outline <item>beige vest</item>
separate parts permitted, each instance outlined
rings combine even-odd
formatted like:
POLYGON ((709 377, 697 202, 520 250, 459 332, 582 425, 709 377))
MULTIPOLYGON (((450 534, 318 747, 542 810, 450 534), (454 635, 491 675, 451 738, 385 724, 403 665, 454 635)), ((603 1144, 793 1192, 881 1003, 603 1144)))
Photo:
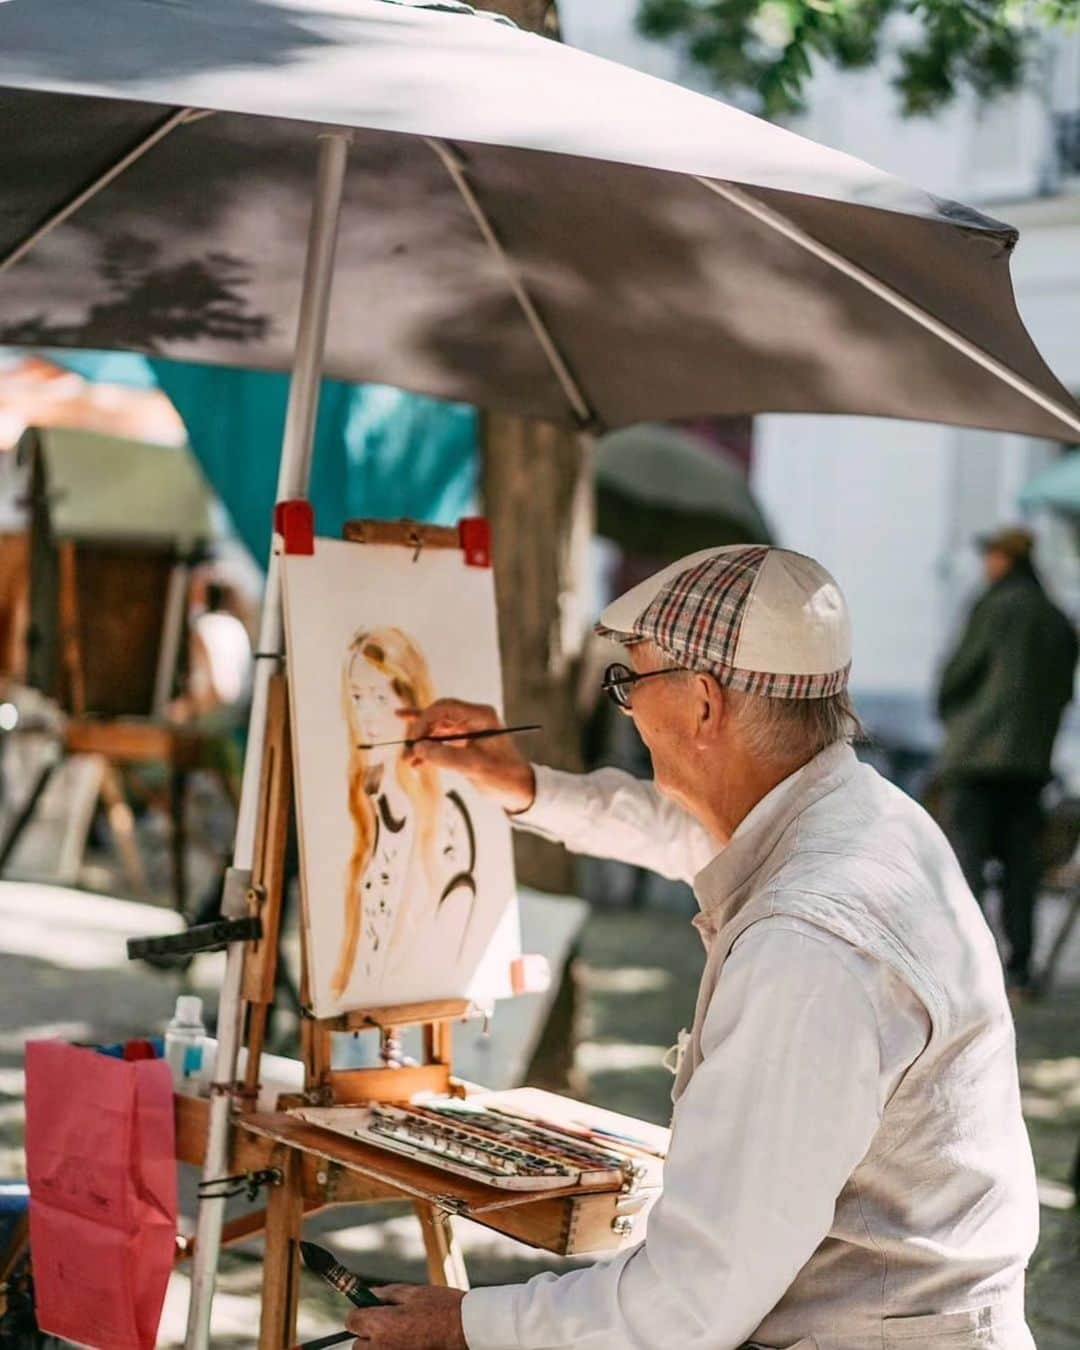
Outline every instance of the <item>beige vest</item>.
POLYGON ((887 965, 923 1002, 932 1023, 930 1042, 893 1092, 868 1152, 838 1198, 831 1232, 751 1339, 755 1345, 813 1350, 922 1350, 1033 1350, 1023 1315, 1023 1273, 1036 1236, 1038 1216, 1033 1162, 1021 1112, 1012 1020, 993 939, 942 833, 922 809, 842 746, 832 746, 776 792, 694 882, 702 912, 696 920, 708 953, 695 1019, 679 1064, 674 1092, 676 1104, 702 1057, 700 1028, 725 961, 738 936, 760 919, 779 913, 811 922, 887 965))

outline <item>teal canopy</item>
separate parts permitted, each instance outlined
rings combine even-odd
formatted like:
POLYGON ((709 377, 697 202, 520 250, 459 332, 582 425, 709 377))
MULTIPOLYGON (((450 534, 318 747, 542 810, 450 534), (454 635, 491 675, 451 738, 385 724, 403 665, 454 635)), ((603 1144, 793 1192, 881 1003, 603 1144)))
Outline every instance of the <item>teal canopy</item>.
MULTIPOLYGON (((317 423, 310 493, 319 534, 337 536, 347 518, 409 518, 448 525, 473 509, 477 484, 476 411, 467 405, 439 401, 380 385, 352 385, 326 379, 323 384, 317 423)), ((160 389, 170 398, 186 427, 193 452, 228 511, 239 535, 261 565, 267 556, 279 457, 288 393, 288 376, 187 363, 123 353, 48 351, 48 358, 94 382, 160 389)))
POLYGON ((1024 487, 1019 496, 1020 505, 1026 510, 1045 508, 1058 511, 1063 514, 1080 517, 1080 449, 1066 454, 1037 475, 1024 487))

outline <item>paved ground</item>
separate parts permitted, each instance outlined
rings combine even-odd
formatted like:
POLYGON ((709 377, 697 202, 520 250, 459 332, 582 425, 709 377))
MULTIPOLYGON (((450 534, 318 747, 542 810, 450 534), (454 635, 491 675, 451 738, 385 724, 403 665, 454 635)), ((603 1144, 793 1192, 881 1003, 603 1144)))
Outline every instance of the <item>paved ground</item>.
MULTIPOLYGON (((89 897, 67 925, 44 917, 29 890, 22 908, 10 898, 0 920, 0 1177, 22 1171, 22 1047, 28 1036, 57 1034, 79 1039, 105 1039, 160 1027, 168 1015, 178 986, 176 979, 125 963, 122 942, 137 912, 89 897)), ((671 913, 598 913, 589 919, 575 973, 583 995, 572 1088, 600 1104, 658 1121, 666 1121, 670 1079, 659 1063, 664 1049, 691 1014, 702 949, 684 917, 671 913)), ((1031 1270, 1029 1309, 1040 1350, 1075 1350, 1080 1344, 1080 1217, 1066 1182, 1080 1133, 1080 930, 1067 953, 1067 980, 1045 1002, 1020 1009, 1018 1027, 1026 1109, 1042 1181, 1043 1233, 1031 1270)), ((391 1208, 337 1214, 330 1243, 357 1269, 373 1278, 418 1279, 423 1275, 422 1254, 416 1225, 406 1211, 391 1208)), ((223 1350, 254 1346, 260 1268, 257 1245, 224 1257, 220 1293, 215 1306, 214 1345, 223 1350)), ((475 1283, 503 1282, 562 1266, 470 1224, 460 1226, 475 1283)), ((312 1336, 339 1327, 340 1300, 309 1282, 304 1287, 301 1335, 312 1336)), ((188 1282, 178 1273, 170 1289, 158 1345, 175 1348, 181 1344, 188 1282)), ((195 971, 195 983, 210 992, 218 973, 214 958, 204 958, 195 971)), ((1045 914, 1047 931, 1060 920, 1060 905, 1052 901, 1045 914)))

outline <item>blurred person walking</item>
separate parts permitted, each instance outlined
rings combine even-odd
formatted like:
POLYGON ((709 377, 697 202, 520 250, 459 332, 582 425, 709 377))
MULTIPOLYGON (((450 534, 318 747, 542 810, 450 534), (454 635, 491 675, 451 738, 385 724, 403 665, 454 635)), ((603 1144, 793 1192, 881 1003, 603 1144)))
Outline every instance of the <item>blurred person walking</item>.
POLYGON ((942 672, 937 708, 947 733, 940 763, 945 826, 972 891, 982 904, 988 862, 997 861, 1001 868, 1002 921, 1007 945, 1006 966, 1009 985, 1021 994, 1032 989, 1031 960, 1034 942, 1034 913, 1040 877, 1036 846, 1043 821, 1041 795, 1050 778, 1053 747, 1066 706, 1071 699, 1078 649, 1074 626, 1048 597, 1032 564, 1033 536, 1024 529, 1009 528, 978 538, 987 586, 972 609, 960 641, 942 672))
POLYGON ((189 659, 185 693, 173 703, 170 711, 175 720, 205 719, 216 716, 219 723, 228 725, 243 722, 251 692, 253 660, 251 639, 247 629, 236 613, 237 603, 233 589, 222 581, 208 580, 205 587, 205 606, 191 621, 189 640, 189 659))

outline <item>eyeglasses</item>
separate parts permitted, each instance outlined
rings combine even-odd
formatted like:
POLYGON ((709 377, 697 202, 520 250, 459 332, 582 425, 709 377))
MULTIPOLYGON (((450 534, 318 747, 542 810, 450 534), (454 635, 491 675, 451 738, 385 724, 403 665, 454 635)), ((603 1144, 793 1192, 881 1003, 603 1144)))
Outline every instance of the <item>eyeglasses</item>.
POLYGON ((629 714, 632 708, 632 699, 633 687, 637 682, 658 676, 674 673, 685 673, 685 668, 676 666, 639 674, 634 672, 623 663, 612 663, 606 667, 601 686, 602 690, 606 693, 620 710, 629 714))

